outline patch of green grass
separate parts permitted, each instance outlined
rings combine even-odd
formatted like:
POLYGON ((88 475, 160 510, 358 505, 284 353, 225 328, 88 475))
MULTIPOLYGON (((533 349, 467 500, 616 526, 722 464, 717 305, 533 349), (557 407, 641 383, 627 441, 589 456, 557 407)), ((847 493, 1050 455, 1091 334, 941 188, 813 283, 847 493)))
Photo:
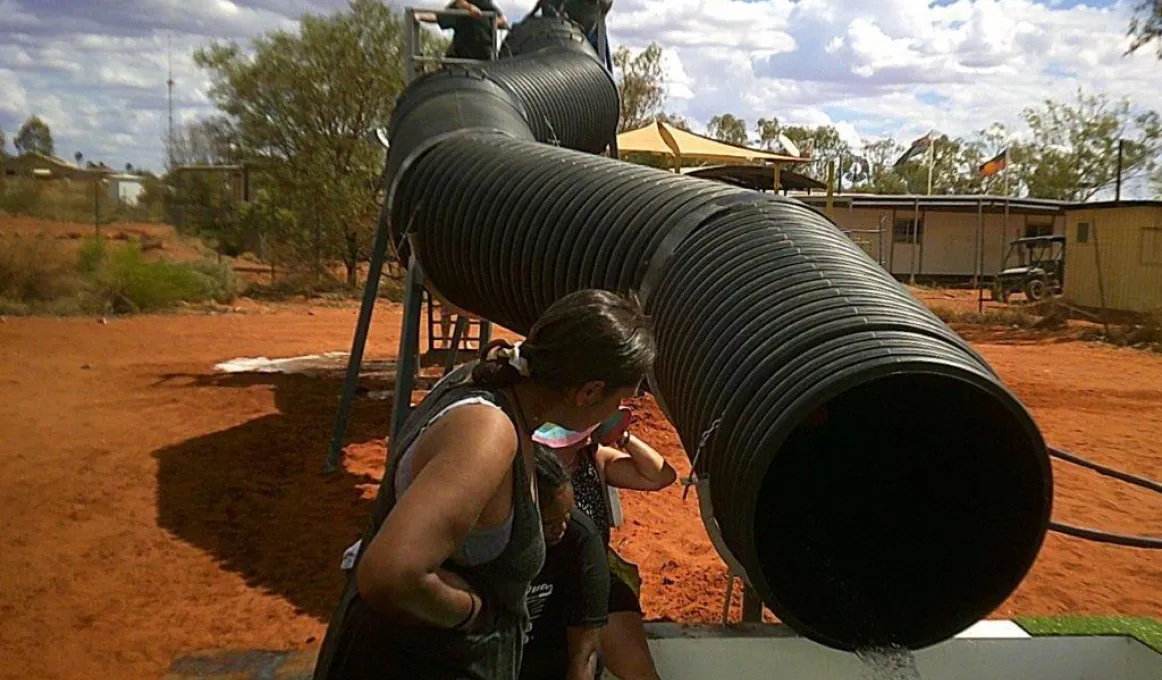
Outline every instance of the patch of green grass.
POLYGON ((228 267, 212 262, 200 262, 189 264, 177 264, 164 261, 146 262, 138 245, 130 245, 111 250, 104 255, 92 277, 93 295, 106 307, 117 313, 148 311, 171 307, 182 301, 195 302, 210 300, 229 302, 236 296, 239 286, 228 267))
POLYGON ((129 313, 167 309, 182 302, 193 303, 209 301, 228 303, 240 293, 241 283, 228 266, 208 260, 186 263, 146 260, 139 245, 135 243, 118 244, 102 239, 88 239, 81 246, 75 260, 64 255, 57 241, 45 237, 0 239, 0 314, 7 315, 105 313, 129 313))
POLYGON ((1126 635, 1134 638, 1162 654, 1162 621, 1147 617, 1066 615, 1064 616, 1016 617, 1014 621, 1032 635, 1037 636, 1103 635, 1126 635))

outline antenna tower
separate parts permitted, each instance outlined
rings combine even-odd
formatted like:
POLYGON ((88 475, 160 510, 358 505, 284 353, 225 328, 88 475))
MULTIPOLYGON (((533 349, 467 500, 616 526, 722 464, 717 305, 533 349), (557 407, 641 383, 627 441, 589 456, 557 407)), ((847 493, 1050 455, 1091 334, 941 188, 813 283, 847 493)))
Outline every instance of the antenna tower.
POLYGON ((174 132, 173 105, 173 93, 174 83, 172 65, 172 28, 167 33, 167 60, 168 76, 167 80, 168 96, 168 123, 166 145, 167 160, 172 170, 174 162, 173 154, 174 132))

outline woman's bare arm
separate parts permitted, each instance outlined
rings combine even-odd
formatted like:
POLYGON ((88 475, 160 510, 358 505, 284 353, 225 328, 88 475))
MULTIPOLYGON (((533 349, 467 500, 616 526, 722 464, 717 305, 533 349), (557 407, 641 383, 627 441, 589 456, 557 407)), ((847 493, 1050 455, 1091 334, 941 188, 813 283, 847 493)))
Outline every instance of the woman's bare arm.
POLYGON ((677 477, 676 471, 656 450, 635 436, 629 435, 624 451, 605 446, 599 447, 595 458, 598 470, 606 484, 618 488, 647 491, 659 490, 674 482, 677 477))
POLYGON ((481 603, 463 582, 438 568, 451 556, 477 522, 488 503, 499 495, 511 496, 511 468, 519 445, 510 419, 497 408, 483 405, 468 405, 454 409, 432 424, 417 443, 416 462, 427 461, 385 520, 358 565, 356 576, 360 594, 374 609, 440 627, 453 627, 465 620, 474 606, 478 611, 481 603))

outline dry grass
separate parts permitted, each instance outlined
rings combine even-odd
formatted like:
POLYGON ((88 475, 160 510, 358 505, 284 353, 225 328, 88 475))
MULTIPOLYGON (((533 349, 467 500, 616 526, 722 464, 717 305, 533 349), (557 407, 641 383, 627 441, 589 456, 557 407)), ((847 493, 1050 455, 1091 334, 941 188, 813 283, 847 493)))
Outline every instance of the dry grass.
POLYGON ((80 282, 71 259, 57 240, 43 236, 5 238, 0 241, 0 297, 20 304, 34 304, 72 295, 79 290, 80 282))
POLYGON ((162 216, 162 206, 158 197, 152 205, 139 200, 138 204, 132 205, 110 199, 103 187, 95 205, 93 184, 88 182, 51 181, 23 178, 6 180, 0 187, 0 210, 12 215, 20 215, 61 222, 93 223, 98 213, 100 224, 107 224, 127 221, 138 222, 149 222, 160 221, 162 216))

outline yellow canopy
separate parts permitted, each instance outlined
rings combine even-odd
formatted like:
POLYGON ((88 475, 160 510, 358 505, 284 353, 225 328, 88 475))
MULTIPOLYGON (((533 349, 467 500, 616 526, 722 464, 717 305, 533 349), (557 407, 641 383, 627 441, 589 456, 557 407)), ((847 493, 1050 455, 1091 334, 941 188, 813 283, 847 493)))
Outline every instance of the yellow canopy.
POLYGON ((682 160, 707 161, 722 164, 745 164, 759 162, 783 163, 806 163, 809 159, 773 153, 762 150, 733 145, 679 129, 661 121, 656 121, 644 127, 620 134, 617 139, 619 154, 635 152, 657 154, 674 157, 680 166, 682 160))

